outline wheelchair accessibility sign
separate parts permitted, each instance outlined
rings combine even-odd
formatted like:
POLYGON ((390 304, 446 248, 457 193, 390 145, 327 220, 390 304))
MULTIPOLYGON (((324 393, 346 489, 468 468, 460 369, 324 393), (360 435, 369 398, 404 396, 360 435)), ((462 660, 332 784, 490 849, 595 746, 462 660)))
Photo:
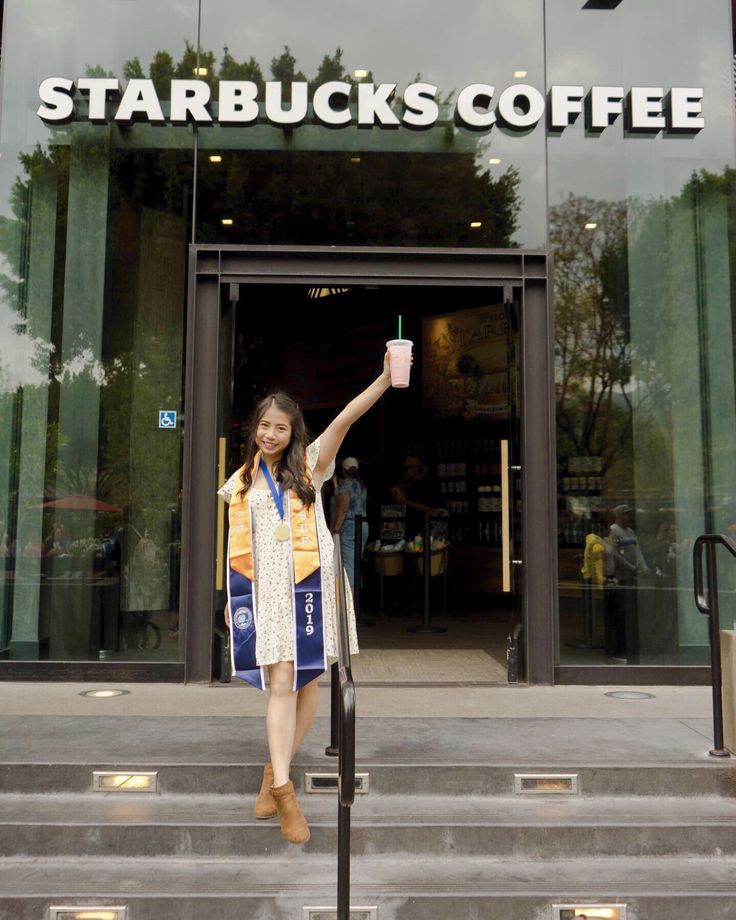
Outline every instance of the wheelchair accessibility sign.
POLYGON ((177 425, 177 410, 159 410, 159 420, 158 427, 161 429, 175 429, 177 425))

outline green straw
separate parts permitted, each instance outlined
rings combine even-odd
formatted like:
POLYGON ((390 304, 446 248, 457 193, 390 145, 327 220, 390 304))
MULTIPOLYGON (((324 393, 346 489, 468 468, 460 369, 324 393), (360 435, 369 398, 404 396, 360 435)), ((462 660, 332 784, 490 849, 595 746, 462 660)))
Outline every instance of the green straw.
POLYGON ((398 321, 398 339, 402 339, 402 316, 403 315, 399 314, 398 321))

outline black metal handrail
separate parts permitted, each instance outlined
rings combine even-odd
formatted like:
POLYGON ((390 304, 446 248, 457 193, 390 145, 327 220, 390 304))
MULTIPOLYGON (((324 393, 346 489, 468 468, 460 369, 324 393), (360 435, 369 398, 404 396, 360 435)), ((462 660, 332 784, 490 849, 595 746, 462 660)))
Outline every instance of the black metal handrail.
POLYGON ((348 620, 345 586, 345 577, 339 536, 334 541, 334 563, 337 606, 337 638, 338 642, 337 685, 339 689, 338 708, 338 821, 337 864, 337 920, 349 920, 350 908, 351 811, 355 795, 355 686, 352 678, 348 620))
POLYGON ((728 536, 717 534, 704 534, 696 539, 693 550, 695 604, 699 611, 709 617, 709 631, 713 701, 714 747, 709 753, 715 757, 730 757, 728 750, 724 748, 723 727, 722 688, 718 584, 716 549, 718 545, 724 546, 736 558, 736 542, 728 536), (707 595, 704 590, 703 569, 703 553, 705 549, 707 568, 707 595))

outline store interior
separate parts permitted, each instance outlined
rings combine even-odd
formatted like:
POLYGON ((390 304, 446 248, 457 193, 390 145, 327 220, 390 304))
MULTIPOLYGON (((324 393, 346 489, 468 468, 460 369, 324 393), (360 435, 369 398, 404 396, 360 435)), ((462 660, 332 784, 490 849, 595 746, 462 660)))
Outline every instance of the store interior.
MULTIPOLYGON (((227 475, 242 464, 246 428, 253 408, 266 393, 281 389, 295 398, 303 410, 311 436, 316 437, 354 396, 381 372, 385 343, 401 334, 415 343, 410 387, 392 390, 350 430, 337 459, 356 458, 367 490, 368 543, 362 559, 358 620, 361 654, 354 662, 355 677, 364 683, 506 683, 506 638, 520 618, 518 596, 501 592, 501 484, 500 445, 515 429, 518 388, 516 331, 510 326, 500 289, 399 286, 332 288, 291 285, 240 286, 233 301, 223 300, 222 434, 227 438, 227 475), (429 602, 425 602, 423 538, 424 514, 400 501, 413 493, 432 509, 429 602), (414 631, 428 622, 438 631, 414 631)), ((326 515, 331 517, 333 482, 327 482, 323 494, 326 515)), ((512 495, 518 524, 519 493, 512 495)))

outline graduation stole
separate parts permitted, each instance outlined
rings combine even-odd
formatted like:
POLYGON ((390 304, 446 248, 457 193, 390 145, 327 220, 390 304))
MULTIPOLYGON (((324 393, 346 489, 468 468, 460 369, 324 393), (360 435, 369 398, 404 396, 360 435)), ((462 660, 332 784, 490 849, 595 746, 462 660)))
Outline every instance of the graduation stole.
MULTIPOLYGON (((322 583, 316 517, 316 504, 306 507, 293 489, 285 497, 284 524, 288 525, 292 564, 292 608, 295 640, 294 691, 298 690, 326 670, 322 597, 322 583)), ((229 507, 229 528, 228 551, 229 564, 228 599, 231 618, 231 655, 232 675, 265 691, 265 671, 256 662, 256 644, 258 613, 256 602, 256 580, 252 535, 252 512, 249 501, 250 489, 241 501, 234 490, 229 507)), ((255 482, 261 457, 258 451, 253 464, 251 483, 255 482)), ((266 539, 278 540, 275 535, 267 534, 266 539)), ((311 471, 307 463, 307 473, 311 480, 311 471)))

